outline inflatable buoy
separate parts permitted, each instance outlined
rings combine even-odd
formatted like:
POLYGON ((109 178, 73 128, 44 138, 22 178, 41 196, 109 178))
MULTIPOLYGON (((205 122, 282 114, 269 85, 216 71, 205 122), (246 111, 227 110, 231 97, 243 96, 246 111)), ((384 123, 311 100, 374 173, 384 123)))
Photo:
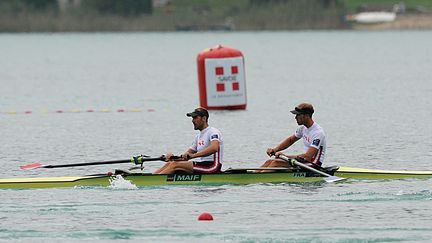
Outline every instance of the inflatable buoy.
POLYGON ((225 109, 246 109, 246 86, 245 77, 244 58, 242 53, 238 50, 220 45, 216 46, 216 47, 207 49, 200 53, 197 57, 200 103, 201 107, 208 109, 216 109, 220 110, 225 109))

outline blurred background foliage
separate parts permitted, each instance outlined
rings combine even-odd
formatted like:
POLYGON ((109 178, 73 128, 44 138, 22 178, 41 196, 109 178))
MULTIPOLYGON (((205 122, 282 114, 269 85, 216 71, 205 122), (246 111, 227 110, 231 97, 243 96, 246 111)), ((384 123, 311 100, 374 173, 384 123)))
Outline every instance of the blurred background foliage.
POLYGON ((63 31, 149 31, 198 30, 281 30, 304 29, 339 29, 350 28, 344 16, 367 9, 391 11, 394 5, 403 3, 405 11, 428 13, 432 8, 432 0, 371 0, 0 0, 0 32, 63 31))

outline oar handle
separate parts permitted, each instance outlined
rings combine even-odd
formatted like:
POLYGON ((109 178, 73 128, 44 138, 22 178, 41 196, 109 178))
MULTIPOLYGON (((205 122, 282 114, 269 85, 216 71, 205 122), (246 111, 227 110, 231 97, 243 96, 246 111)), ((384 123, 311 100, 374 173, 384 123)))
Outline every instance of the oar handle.
POLYGON ((152 158, 144 155, 139 155, 141 156, 134 156, 128 161, 136 165, 143 164, 143 162, 154 161, 164 161, 166 159, 165 155, 162 155, 159 157, 152 158))

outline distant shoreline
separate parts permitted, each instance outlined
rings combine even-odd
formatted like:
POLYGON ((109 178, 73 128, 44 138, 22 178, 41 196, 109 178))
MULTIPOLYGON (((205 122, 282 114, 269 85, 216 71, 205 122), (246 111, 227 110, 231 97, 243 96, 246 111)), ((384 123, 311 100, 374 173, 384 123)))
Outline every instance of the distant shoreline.
POLYGON ((413 0, 406 3, 401 1, 375 0, 371 1, 359 0, 342 1, 336 0, 228 0, 210 0, 206 1, 194 0, 132 0, 128 1, 110 0, 16 0, 12 1, 0 1, 0 33, 57 32, 135 32, 208 31, 273 31, 306 30, 387 30, 432 29, 432 0, 413 0), (361 24, 353 21, 365 22, 392 21, 388 22, 369 24, 361 24))
POLYGON ((189 31, 193 32, 202 31, 263 31, 318 30, 432 30, 432 14, 401 14, 397 16, 395 21, 391 22, 372 24, 361 24, 343 21, 343 17, 338 21, 333 17, 328 18, 324 17, 319 21, 298 21, 290 22, 286 20, 278 22, 271 20, 267 22, 259 20, 249 22, 244 19, 239 19, 237 21, 228 22, 221 19, 205 22, 203 21, 194 23, 189 21, 179 22, 173 19, 145 16, 137 18, 124 18, 116 16, 85 16, 78 18, 71 16, 60 17, 53 15, 35 15, 13 19, 7 16, 0 16, 0 33, 29 33, 48 32, 52 33, 61 32, 156 32, 189 31))

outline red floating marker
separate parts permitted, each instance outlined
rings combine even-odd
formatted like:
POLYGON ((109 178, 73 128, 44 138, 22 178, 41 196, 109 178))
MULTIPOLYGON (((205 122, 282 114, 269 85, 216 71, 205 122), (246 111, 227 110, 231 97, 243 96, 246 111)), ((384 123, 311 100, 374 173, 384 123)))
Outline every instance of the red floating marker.
POLYGON ((86 112, 94 112, 94 110, 93 109, 90 109, 86 110, 86 112))
POLYGON ((33 112, 31 111, 26 111, 23 113, 27 114, 31 114, 33 112))
POLYGON ((203 220, 209 221, 213 220, 213 216, 209 213, 207 212, 205 212, 201 214, 198 218, 198 220, 202 221, 203 220))
POLYGON ((63 113, 65 111, 61 110, 56 110, 56 113, 63 113))
POLYGON ((107 172, 108 177, 109 176, 112 176, 114 174, 111 172, 107 172))
POLYGON ((125 112, 125 109, 118 109, 117 112, 125 112))
POLYGON ((155 109, 149 108, 151 109, 146 110, 149 112, 155 112, 155 109))

